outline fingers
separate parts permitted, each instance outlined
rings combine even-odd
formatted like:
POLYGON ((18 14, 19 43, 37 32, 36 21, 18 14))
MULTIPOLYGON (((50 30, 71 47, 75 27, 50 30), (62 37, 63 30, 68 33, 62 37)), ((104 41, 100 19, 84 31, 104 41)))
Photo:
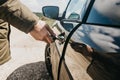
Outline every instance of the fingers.
POLYGON ((46 23, 45 28, 47 32, 47 35, 45 36, 44 41, 48 43, 49 44, 53 42, 54 41, 52 37, 51 38, 51 34, 53 36, 55 36, 55 34, 51 28, 50 28, 48 24, 47 25, 46 23))
POLYGON ((87 45, 86 47, 89 53, 93 52, 93 49, 89 46, 87 45))
POLYGON ((49 25, 46 25, 46 28, 51 35, 55 36, 55 34, 51 28, 50 29, 49 25))
POLYGON ((33 30, 30 31, 30 34, 37 40, 44 41, 49 44, 53 42, 53 40, 51 36, 51 35, 54 36, 55 36, 55 34, 49 26, 48 24, 47 24, 43 21, 39 21, 37 25, 34 26, 33 30))
POLYGON ((53 40, 49 34, 42 40, 49 44, 53 42, 53 40))

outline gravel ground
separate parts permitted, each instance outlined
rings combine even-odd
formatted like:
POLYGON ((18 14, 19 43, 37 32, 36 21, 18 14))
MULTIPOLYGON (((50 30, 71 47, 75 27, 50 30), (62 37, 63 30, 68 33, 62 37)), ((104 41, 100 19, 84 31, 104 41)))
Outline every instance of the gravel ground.
POLYGON ((48 72, 46 68, 45 62, 41 61, 40 62, 32 63, 24 65, 18 68, 9 76, 8 76, 7 80, 52 80, 51 77, 50 77, 48 72))
POLYGON ((12 59, 10 60, 6 63, 2 65, 0 65, 0 80, 6 80, 8 76, 9 76, 8 80, 23 80, 25 79, 21 79, 22 77, 26 77, 26 79, 25 80, 37 80, 37 78, 43 77, 41 78, 45 77, 45 79, 38 79, 41 80, 46 80, 46 76, 48 76, 48 73, 47 73, 44 61, 45 61, 44 52, 46 43, 39 41, 37 41, 34 39, 28 34, 26 34, 20 31, 15 28, 11 27, 12 28, 11 37, 10 35, 11 53, 12 59), (27 76, 29 78, 34 77, 34 79, 27 79, 27 76), (44 73, 45 74, 40 74, 40 73, 44 73), (17 76, 15 77, 12 76, 17 76), (18 79, 17 78, 18 76, 18 79))

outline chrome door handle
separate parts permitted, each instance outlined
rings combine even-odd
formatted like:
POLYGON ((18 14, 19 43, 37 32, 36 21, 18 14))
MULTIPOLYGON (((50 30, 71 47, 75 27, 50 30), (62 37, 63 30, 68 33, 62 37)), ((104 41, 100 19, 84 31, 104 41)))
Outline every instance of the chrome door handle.
POLYGON ((65 32, 62 33, 56 36, 51 35, 53 36, 51 36, 54 41, 57 40, 59 41, 59 44, 63 44, 65 41, 65 32))

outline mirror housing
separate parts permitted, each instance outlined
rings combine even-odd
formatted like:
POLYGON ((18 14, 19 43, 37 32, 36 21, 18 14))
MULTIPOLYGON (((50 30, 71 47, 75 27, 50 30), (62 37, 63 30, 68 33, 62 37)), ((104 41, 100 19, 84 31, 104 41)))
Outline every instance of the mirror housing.
POLYGON ((44 6, 42 9, 43 14, 44 16, 52 19, 56 19, 57 21, 59 14, 59 7, 57 6, 44 6))

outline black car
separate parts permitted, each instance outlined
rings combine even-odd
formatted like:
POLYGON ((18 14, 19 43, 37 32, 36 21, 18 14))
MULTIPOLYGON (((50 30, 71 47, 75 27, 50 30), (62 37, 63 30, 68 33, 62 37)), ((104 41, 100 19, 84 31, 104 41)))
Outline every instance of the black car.
POLYGON ((60 34, 56 36, 52 36, 55 41, 55 42, 51 44, 46 46, 45 55, 46 64, 49 71, 54 80, 119 80, 120 78, 120 27, 120 0, 70 0, 67 5, 64 12, 61 15, 59 12, 59 7, 52 5, 54 6, 44 6, 42 10, 43 10, 44 17, 45 16, 49 18, 54 19, 56 20, 52 27, 55 32, 55 33, 60 34))

